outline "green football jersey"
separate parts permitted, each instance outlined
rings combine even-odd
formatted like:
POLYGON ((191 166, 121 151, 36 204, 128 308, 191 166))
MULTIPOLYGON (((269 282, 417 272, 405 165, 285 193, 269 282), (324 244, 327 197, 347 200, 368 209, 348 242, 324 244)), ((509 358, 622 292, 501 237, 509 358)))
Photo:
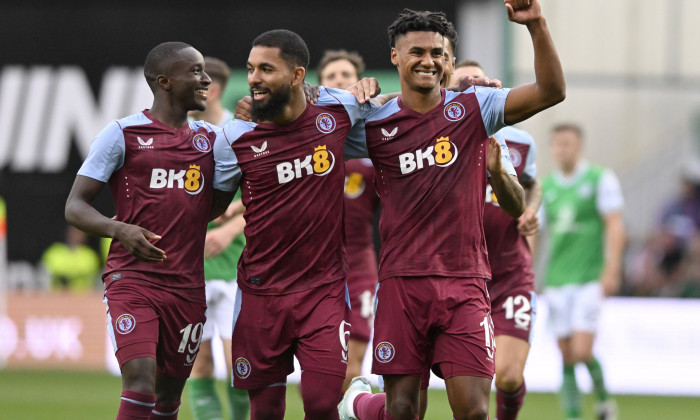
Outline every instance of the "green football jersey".
MULTIPOLYGON (((239 234, 232 242, 221 254, 216 257, 204 260, 204 265, 205 281, 212 280, 216 280, 235 281, 237 277, 237 265, 246 242, 244 234, 239 234)), ((242 196, 240 188, 236 193, 234 200, 238 199, 242 196)), ((207 228, 209 230, 218 226, 210 222, 207 228)))
POLYGON ((589 165, 583 169, 582 173, 570 183, 563 183, 559 176, 551 174, 542 181, 543 202, 549 234, 549 260, 546 272, 546 286, 560 286, 568 284, 580 284, 598 280, 602 270, 605 258, 604 253, 604 222, 597 208, 597 199, 598 185, 605 172, 605 168, 589 165))

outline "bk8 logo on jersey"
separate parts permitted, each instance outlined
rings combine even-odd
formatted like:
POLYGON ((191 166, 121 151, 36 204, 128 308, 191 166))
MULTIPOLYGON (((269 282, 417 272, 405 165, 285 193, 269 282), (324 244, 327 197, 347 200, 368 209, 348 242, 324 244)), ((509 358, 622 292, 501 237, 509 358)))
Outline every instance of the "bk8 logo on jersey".
POLYGON ((292 162, 283 162, 277 165, 278 182, 281 184, 287 183, 295 179, 310 175, 325 176, 331 172, 335 164, 335 158, 333 153, 327 149, 326 145, 315 146, 313 155, 308 155, 302 159, 297 158, 292 162))
POLYGON ((402 174, 408 174, 418 169, 422 169, 426 166, 431 166, 436 165, 440 167, 447 167, 454 163, 458 155, 458 151, 456 145, 449 140, 449 136, 437 138, 435 146, 430 146, 424 150, 419 149, 412 153, 406 153, 399 155, 399 161, 402 174))
POLYGON ((195 195, 202 191, 204 184, 204 178, 200 166, 192 164, 187 170, 184 169, 180 170, 156 168, 153 169, 150 184, 150 188, 158 189, 165 188, 173 188, 184 189, 188 194, 195 195))

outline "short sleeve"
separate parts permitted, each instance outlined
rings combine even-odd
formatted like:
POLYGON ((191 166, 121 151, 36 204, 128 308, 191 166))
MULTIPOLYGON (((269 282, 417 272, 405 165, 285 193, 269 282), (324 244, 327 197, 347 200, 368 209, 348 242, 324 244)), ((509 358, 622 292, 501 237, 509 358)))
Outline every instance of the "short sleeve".
POLYGON ((238 160, 232 147, 232 142, 226 137, 226 128, 235 122, 232 121, 226 125, 224 129, 217 130, 217 135, 213 149, 215 165, 214 174, 213 189, 228 192, 234 191, 238 189, 241 176, 241 171, 238 160))
POLYGON ((504 111, 506 99, 511 89, 500 89, 484 87, 472 87, 464 92, 469 92, 469 89, 473 89, 479 103, 482 119, 488 135, 491 136, 505 126, 505 122, 504 111))
POLYGON ((624 198, 622 192, 621 186, 617 177, 612 170, 605 170, 598 183, 596 205, 599 215, 606 216, 613 213, 622 211, 624 204, 624 198))
POLYGON ((534 140, 531 136, 527 136, 529 137, 529 148, 521 177, 520 177, 523 182, 531 182, 535 180, 537 175, 536 160, 536 148, 534 140))
POLYGON ((351 121, 351 125, 354 126, 359 122, 363 121, 379 109, 379 106, 371 101, 361 104, 357 100, 354 94, 344 90, 321 87, 320 96, 317 105, 321 106, 326 105, 337 104, 339 103, 343 105, 351 121))
POLYGON ((123 166, 126 147, 123 132, 117 121, 113 121, 106 126, 93 140, 87 157, 78 172, 78 175, 86 176, 105 183, 109 180, 112 174, 123 166))

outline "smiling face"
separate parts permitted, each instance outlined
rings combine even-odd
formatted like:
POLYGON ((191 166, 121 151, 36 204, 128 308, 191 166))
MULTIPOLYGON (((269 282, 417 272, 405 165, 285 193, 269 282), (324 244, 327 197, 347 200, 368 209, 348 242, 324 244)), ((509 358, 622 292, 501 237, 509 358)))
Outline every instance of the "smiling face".
POLYGON ((204 59, 201 53, 192 47, 188 47, 180 50, 176 53, 171 64, 168 67, 166 75, 170 89, 170 95, 174 97, 187 110, 193 110, 202 111, 206 109, 207 93, 211 80, 205 71, 204 59))
POLYGON ((439 89, 445 66, 444 47, 444 37, 436 32, 427 32, 418 31, 405 33, 396 39, 396 45, 391 51, 391 59, 393 64, 397 66, 402 86, 415 91, 426 93, 439 89))
POLYGON ((355 67, 348 59, 338 59, 327 64, 320 73, 320 84, 328 87, 340 89, 346 89, 350 86, 358 82, 358 75, 355 67))
POLYGON ((292 85, 296 84, 298 76, 295 71, 280 55, 280 49, 275 47, 255 46, 251 50, 247 64, 248 72, 248 81, 253 101, 252 112, 254 119, 261 121, 272 121, 283 112, 284 107, 290 103, 292 85))

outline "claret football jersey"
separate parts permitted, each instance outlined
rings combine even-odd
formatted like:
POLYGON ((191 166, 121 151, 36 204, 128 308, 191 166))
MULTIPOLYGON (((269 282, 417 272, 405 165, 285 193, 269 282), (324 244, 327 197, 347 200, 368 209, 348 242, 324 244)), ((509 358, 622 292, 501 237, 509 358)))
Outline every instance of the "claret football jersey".
MULTIPOLYGON (((381 204, 380 232, 382 247, 380 254, 380 280, 396 276, 434 276, 491 278, 483 229, 484 194, 487 181, 487 154, 490 136, 504 126, 504 105, 509 90, 473 87, 463 92, 442 91, 440 105, 422 115, 403 105, 400 97, 392 100, 366 120, 366 138, 369 155, 375 165, 375 181, 381 204)), ((514 174, 506 149, 502 149, 502 161, 508 172, 514 174)))
POLYGON ((252 294, 271 295, 286 294, 317 287, 346 277, 345 239, 343 223, 343 202, 345 174, 343 156, 350 158, 367 156, 362 121, 375 109, 369 104, 359 104, 351 93, 334 89, 322 88, 317 104, 308 104, 301 116, 288 125, 245 122, 236 119, 225 126, 223 132, 224 142, 217 143, 223 158, 216 163, 217 183, 215 189, 232 192, 239 183, 230 174, 240 173, 240 185, 245 212, 246 226, 244 231, 247 242, 238 265, 238 285, 245 291, 252 294))
POLYGON ((214 166, 213 151, 216 135, 213 127, 203 122, 191 122, 177 130, 158 122, 146 110, 108 124, 93 141, 89 154, 78 173, 109 184, 116 210, 116 220, 139 226, 163 237, 155 245, 165 251, 167 258, 164 262, 143 262, 131 255, 118 240, 112 240, 103 277, 106 282, 127 278, 138 278, 171 287, 182 288, 203 287, 203 251, 206 229, 211 209, 214 166))
MULTIPOLYGON (((484 228, 491 269, 495 278, 498 273, 510 271, 515 268, 532 269, 532 259, 530 250, 526 240, 517 230, 518 220, 505 213, 500 207, 490 186, 487 186, 484 213, 484 228)), ((503 141, 507 144, 512 163, 521 183, 534 182, 536 175, 535 153, 536 153, 534 140, 526 131, 511 127, 506 127, 496 133, 496 137, 503 141)))

